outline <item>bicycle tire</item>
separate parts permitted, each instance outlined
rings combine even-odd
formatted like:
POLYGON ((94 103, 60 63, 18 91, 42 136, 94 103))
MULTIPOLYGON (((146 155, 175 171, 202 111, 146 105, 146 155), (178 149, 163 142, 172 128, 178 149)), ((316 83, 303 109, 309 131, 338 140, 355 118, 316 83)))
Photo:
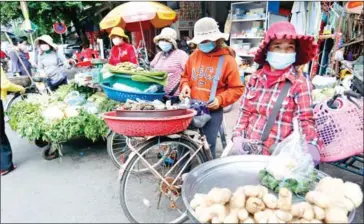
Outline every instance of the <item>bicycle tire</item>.
MULTIPOLYGON (((126 189, 126 185, 128 178, 130 174, 129 170, 132 170, 135 161, 140 157, 134 156, 130 161, 126 167, 124 172, 123 173, 121 178, 120 189, 120 203, 123 211, 126 216, 131 223, 138 223, 138 221, 134 218, 129 210, 127 205, 125 201, 126 189)), ((142 156, 148 150, 152 148, 154 146, 158 144, 160 144, 164 142, 177 142, 182 143, 188 146, 190 150, 197 150, 196 144, 194 144, 190 141, 185 138, 182 137, 177 139, 173 139, 168 137, 162 137, 160 138, 154 138, 149 140, 140 148, 139 152, 142 156)), ((186 212, 172 222, 169 223, 181 223, 185 222, 188 218, 186 212)), ((204 157, 201 151, 195 155, 199 157, 201 164, 205 162, 206 162, 204 157)))
MULTIPOLYGON (((117 161, 116 155, 114 155, 114 149, 113 145, 114 143, 114 139, 117 134, 114 132, 112 132, 108 135, 107 140, 107 151, 110 158, 112 162, 118 170, 119 169, 120 169, 123 163, 120 163, 118 159, 117 161)), ((126 145, 125 147, 127 147, 126 145)))

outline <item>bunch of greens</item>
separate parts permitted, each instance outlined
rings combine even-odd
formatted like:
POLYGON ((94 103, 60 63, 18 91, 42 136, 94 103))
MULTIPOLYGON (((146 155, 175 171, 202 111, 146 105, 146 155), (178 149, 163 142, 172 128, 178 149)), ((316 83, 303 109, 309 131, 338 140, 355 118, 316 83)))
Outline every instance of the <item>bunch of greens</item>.
POLYGON ((291 178, 284 179, 279 181, 274 178, 266 169, 264 169, 259 172, 259 179, 261 184, 266 187, 278 193, 280 188, 286 188, 296 194, 303 195, 311 190, 314 185, 317 181, 318 176, 316 171, 312 172, 311 179, 307 180, 298 181, 298 180, 291 178))
MULTIPOLYGON (((81 107, 77 116, 68 117, 66 116, 60 119, 50 122, 44 118, 43 112, 48 108, 55 106, 64 112, 64 103, 62 102, 70 91, 79 91, 81 94, 90 95, 94 92, 88 88, 81 88, 74 84, 62 85, 50 98, 50 100, 32 100, 20 101, 12 106, 8 115, 10 119, 9 122, 10 126, 13 130, 17 131, 19 135, 31 141, 40 140, 57 144, 63 142, 67 141, 75 137, 83 136, 94 141, 101 137, 106 137, 108 130, 108 128, 104 120, 97 115, 88 113, 81 107)), ((118 104, 117 102, 110 100, 102 93, 96 93, 91 96, 88 101, 94 103, 98 106, 100 114, 114 109, 118 104)))

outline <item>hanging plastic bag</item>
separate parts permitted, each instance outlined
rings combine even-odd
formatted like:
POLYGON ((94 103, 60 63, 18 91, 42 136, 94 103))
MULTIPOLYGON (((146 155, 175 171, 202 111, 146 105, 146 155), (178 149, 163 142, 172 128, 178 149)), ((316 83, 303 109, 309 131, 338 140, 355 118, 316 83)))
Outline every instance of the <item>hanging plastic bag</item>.
POLYGON ((307 151, 307 144, 305 140, 305 136, 301 133, 297 119, 295 117, 293 121, 294 128, 293 133, 277 145, 272 153, 268 165, 259 173, 259 177, 261 184, 276 192, 278 192, 280 188, 285 187, 289 189, 296 194, 304 194, 310 190, 316 179, 316 172, 314 169, 314 163, 311 155, 307 151))

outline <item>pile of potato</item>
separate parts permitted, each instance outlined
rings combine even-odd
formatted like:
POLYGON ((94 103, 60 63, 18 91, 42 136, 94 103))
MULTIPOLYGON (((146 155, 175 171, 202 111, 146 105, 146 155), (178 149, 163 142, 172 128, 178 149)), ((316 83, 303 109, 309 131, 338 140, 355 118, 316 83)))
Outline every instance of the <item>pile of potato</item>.
POLYGON ((311 191, 306 194, 306 201, 292 204, 292 192, 286 188, 281 188, 277 196, 268 192, 266 187, 259 185, 256 186, 250 185, 239 187, 234 193, 226 188, 213 188, 206 194, 196 194, 189 204, 194 210, 195 217, 202 223, 348 223, 348 213, 355 208, 359 207, 363 199, 363 194, 359 185, 349 182, 344 183, 341 179, 326 177, 319 182, 314 191, 311 191), (335 197, 331 195, 335 193, 335 197))

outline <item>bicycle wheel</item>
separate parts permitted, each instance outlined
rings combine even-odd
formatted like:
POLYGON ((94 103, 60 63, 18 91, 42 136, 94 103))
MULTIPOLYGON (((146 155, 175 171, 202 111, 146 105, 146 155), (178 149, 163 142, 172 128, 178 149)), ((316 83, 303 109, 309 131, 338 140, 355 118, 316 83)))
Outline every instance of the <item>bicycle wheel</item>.
POLYGON ((130 154, 130 150, 129 150, 127 145, 125 136, 120 135, 114 132, 110 132, 112 133, 107 137, 107 150, 109 157, 110 155, 111 160, 115 166, 119 169, 125 162, 127 158, 127 155, 130 154))
POLYGON ((155 164, 155 160, 159 161, 160 157, 164 158, 162 163, 155 167, 159 174, 166 179, 167 182, 171 184, 176 178, 176 183, 170 187, 167 185, 150 170, 143 172, 137 172, 140 165, 146 167, 138 156, 134 156, 127 165, 121 179, 120 194, 120 198, 121 206, 125 214, 131 223, 181 223, 187 220, 186 210, 183 203, 180 190, 182 183, 182 177, 178 175, 184 167, 187 168, 184 173, 196 166, 200 165, 204 162, 203 155, 196 145, 184 138, 176 139, 165 137, 153 139, 147 142, 139 151, 144 158, 148 158, 149 164, 155 164), (196 153, 189 161, 189 156, 194 154, 196 153))
POLYGON ((10 110, 11 107, 16 103, 22 100, 24 100, 28 98, 30 96, 35 95, 39 95, 39 93, 26 93, 24 94, 16 93, 9 101, 6 105, 5 108, 5 114, 8 114, 10 110))

